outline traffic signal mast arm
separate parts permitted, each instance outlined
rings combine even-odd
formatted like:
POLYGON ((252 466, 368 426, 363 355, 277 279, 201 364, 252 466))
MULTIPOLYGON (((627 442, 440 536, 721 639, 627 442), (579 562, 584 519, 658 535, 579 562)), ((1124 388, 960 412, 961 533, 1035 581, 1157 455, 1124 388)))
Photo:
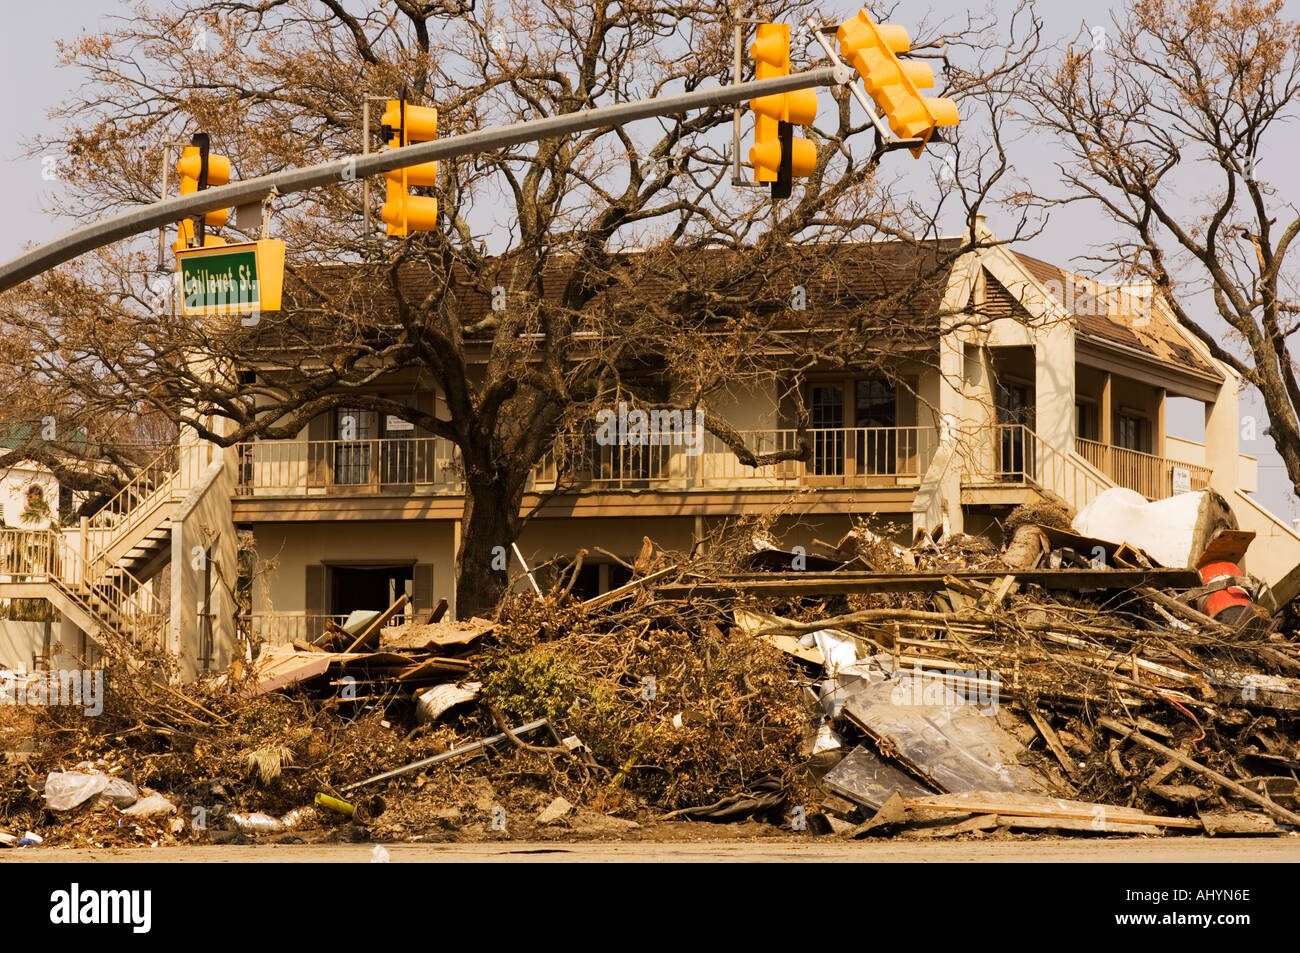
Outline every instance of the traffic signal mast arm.
POLYGON ((31 249, 0 266, 0 290, 8 289, 56 265, 98 247, 199 214, 218 211, 260 200, 274 191, 287 194, 392 171, 402 167, 486 151, 597 128, 617 126, 640 119, 741 102, 753 98, 819 86, 846 85, 853 81, 853 71, 841 65, 816 69, 767 80, 728 85, 564 114, 440 139, 275 173, 153 203, 75 230, 62 237, 31 249))

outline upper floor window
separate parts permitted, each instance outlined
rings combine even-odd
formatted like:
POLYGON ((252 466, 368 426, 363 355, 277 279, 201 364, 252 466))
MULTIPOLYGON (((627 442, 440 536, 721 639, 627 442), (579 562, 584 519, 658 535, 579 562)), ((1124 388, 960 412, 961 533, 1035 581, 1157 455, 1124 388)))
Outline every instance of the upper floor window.
POLYGON ((1098 409, 1096 404, 1090 401, 1077 401, 1076 406, 1076 436, 1084 440, 1098 441, 1100 437, 1098 414, 1098 409))
POLYGON ((1150 452, 1149 431, 1149 421, 1139 416, 1122 413, 1118 416, 1115 437, 1115 445, 1122 448, 1146 453, 1150 452))

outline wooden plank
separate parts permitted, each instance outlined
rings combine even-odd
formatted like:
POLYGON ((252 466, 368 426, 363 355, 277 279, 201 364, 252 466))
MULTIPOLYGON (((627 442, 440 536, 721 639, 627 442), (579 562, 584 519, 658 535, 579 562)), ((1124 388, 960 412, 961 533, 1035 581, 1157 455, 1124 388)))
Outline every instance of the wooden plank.
POLYGON ((1079 769, 1070 757, 1060 740, 1058 735, 1036 705, 1026 702, 1024 707, 1031 720, 1051 752, 1056 758, 1069 778, 1073 781, 1078 781, 1079 769))
POLYGON ((1212 780, 1220 786, 1262 807, 1272 815, 1289 824, 1300 826, 1300 816, 1278 805, 1270 799, 1203 765, 1191 758, 1148 737, 1130 726, 1124 725, 1111 717, 1098 718, 1098 724, 1151 750, 1155 751, 1212 780))
POLYGON ((1252 531, 1221 529, 1206 547, 1195 564, 1198 569, 1212 562, 1227 562, 1239 565, 1256 533, 1252 531))
POLYGON ((676 566, 671 566, 657 571, 587 600, 583 603, 583 607, 588 610, 602 608, 629 596, 646 585, 664 578, 678 571, 676 566))
POLYGON ((468 671, 470 667, 469 663, 463 660, 440 658, 431 658, 415 665, 398 674, 397 678, 398 682, 408 682, 436 674, 461 674, 468 671))
MULTIPOLYGON (((1181 618, 1196 625, 1229 634, 1233 634, 1234 630, 1175 598, 1150 586, 1143 586, 1137 589, 1139 595, 1149 599, 1181 618)), ((1195 588, 1200 585, 1198 573, 1197 575, 1198 582, 1191 586, 1186 586, 1181 588, 1195 588)))
MULTIPOLYGON (((951 572, 877 573, 842 572, 831 574, 799 574, 770 573, 757 577, 730 575, 659 586, 657 592, 664 598, 686 598, 692 595, 713 596, 744 591, 757 595, 768 593, 785 596, 864 593, 935 592, 948 588, 947 577, 973 581, 996 581, 1006 573, 975 571, 951 572)), ((1201 585, 1198 573, 1187 569, 1060 569, 1021 571, 1015 575, 1021 585, 1038 585, 1048 590, 1075 591, 1082 589, 1127 589, 1139 587, 1152 588, 1188 589, 1201 585)))
POLYGON ((440 622, 443 618, 447 611, 449 606, 448 600, 444 598, 440 598, 433 610, 428 620, 429 624, 440 622))
POLYGON ((1109 823, 1138 824, 1189 829, 1203 829, 1199 819, 1150 815, 1132 808, 1066 799, 1045 797, 1009 792, 964 791, 955 793, 903 799, 906 810, 941 813, 961 813, 994 814, 1004 817, 1046 818, 1089 822, 1094 830, 1105 831, 1109 823))
POLYGON ((345 651, 354 652, 366 645, 372 640, 378 641, 380 631, 384 625, 408 603, 408 597, 404 594, 376 618, 370 624, 345 651))
POLYGON ((981 606, 990 612, 1000 608, 1005 599, 1019 588, 1016 575, 1008 574, 995 585, 987 603, 981 606))

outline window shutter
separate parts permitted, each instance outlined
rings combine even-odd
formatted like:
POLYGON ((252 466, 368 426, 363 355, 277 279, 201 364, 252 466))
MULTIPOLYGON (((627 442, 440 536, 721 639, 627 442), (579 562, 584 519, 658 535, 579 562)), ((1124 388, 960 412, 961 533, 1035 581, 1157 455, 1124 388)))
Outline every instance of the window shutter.
MULTIPOLYGON (((922 467, 929 462, 922 459, 922 454, 928 455, 922 446, 925 436, 920 430, 900 430, 897 445, 896 472, 900 474, 923 476, 922 467)), ((900 429, 918 427, 919 377, 909 375, 902 378, 896 389, 895 418, 900 429)))
POLYGON ((326 412, 312 419, 307 427, 307 437, 309 444, 307 454, 308 486, 323 486, 329 484, 329 463, 331 456, 329 449, 330 445, 322 442, 332 439, 332 412, 326 412))
POLYGON ((307 616, 306 635, 310 642, 324 633, 325 593, 326 566, 319 564, 308 564, 306 568, 304 609, 307 616))
POLYGON ((412 584, 413 588, 412 601, 417 617, 422 618, 428 614, 434 607, 433 589, 434 585, 434 566, 430 564, 418 564, 413 567, 412 574, 412 584))

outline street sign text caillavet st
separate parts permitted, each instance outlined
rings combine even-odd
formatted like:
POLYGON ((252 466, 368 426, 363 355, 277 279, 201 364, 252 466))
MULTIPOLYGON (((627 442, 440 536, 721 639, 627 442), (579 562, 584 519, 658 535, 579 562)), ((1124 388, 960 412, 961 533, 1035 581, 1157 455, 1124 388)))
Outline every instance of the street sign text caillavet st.
POLYGON ((280 308, 285 252, 284 241, 263 239, 252 242, 186 249, 177 252, 181 283, 182 313, 187 316, 241 314, 253 311, 276 311, 280 308))

